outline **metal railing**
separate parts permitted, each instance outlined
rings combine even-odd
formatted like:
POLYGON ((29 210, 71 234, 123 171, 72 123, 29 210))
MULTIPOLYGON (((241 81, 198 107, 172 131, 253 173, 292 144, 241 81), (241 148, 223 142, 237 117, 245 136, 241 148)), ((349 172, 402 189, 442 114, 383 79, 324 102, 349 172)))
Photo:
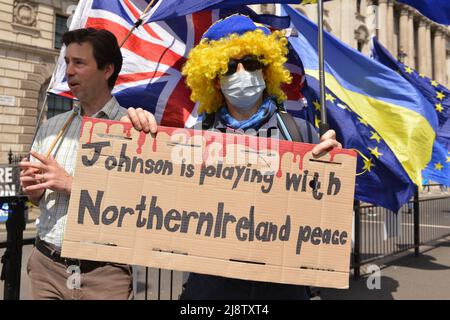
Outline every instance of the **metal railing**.
POLYGON ((140 300, 177 300, 182 290, 182 285, 185 281, 188 273, 177 271, 154 268, 142 267, 137 267, 138 272, 137 277, 137 284, 135 292, 135 299, 140 300))
POLYGON ((450 195, 428 198, 419 200, 418 197, 406 204, 396 213, 383 208, 372 205, 355 205, 355 224, 354 243, 352 265, 355 277, 359 277, 361 266, 379 259, 389 257, 415 248, 415 254, 418 255, 420 246, 445 237, 450 235, 450 195))
POLYGON ((450 197, 441 197, 439 198, 429 199, 425 199, 420 201, 421 222, 420 224, 421 230, 420 234, 421 244, 424 244, 434 240, 442 238, 446 236, 450 235, 450 197))
POLYGON ((27 156, 27 154, 14 154, 11 149, 10 149, 8 153, 8 163, 11 164, 18 164, 21 160, 27 156))

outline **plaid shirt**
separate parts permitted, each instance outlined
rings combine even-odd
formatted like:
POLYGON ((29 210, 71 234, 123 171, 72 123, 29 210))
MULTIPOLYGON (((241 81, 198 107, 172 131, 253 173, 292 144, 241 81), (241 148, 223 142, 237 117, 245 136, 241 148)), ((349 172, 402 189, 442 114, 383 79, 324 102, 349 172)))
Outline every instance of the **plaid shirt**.
MULTIPOLYGON (((74 107, 74 111, 65 112, 50 119, 41 126, 38 132, 34 143, 32 149, 37 152, 45 155, 48 151, 55 138, 73 112, 77 113, 64 134, 60 139, 51 153, 57 161, 73 177, 82 122, 81 108, 74 107)), ((41 239, 56 246, 56 247, 61 248, 64 235, 68 207, 70 196, 47 189, 39 204, 41 213, 39 217, 36 221, 37 233, 41 239)), ((112 120, 119 120, 122 116, 126 115, 126 109, 120 106, 114 97, 107 102, 103 108, 91 117, 112 120)), ((37 161, 33 157, 31 161, 37 161)))

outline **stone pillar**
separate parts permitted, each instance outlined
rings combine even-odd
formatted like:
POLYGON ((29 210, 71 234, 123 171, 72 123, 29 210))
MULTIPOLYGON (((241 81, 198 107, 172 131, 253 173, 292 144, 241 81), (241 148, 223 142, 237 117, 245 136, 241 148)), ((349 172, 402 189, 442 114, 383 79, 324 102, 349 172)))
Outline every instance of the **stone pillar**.
POLYGON ((425 20, 421 19, 419 22, 418 33, 418 66, 416 66, 416 70, 417 69, 419 73, 427 74, 428 73, 427 66, 427 39, 426 24, 425 20))
POLYGON ((355 49, 357 47, 357 43, 354 37, 354 25, 355 21, 354 20, 356 9, 356 3, 351 1, 341 1, 340 5, 340 9, 339 11, 341 16, 340 33, 340 39, 355 49))
POLYGON ((378 27, 378 38, 381 44, 386 47, 389 48, 387 44, 388 44, 387 33, 387 16, 388 6, 387 1, 389 0, 379 0, 378 5, 378 23, 377 21, 378 27))
POLYGON ((448 88, 450 85, 450 70, 448 69, 450 66, 447 61, 447 31, 448 30, 444 29, 442 35, 442 39, 441 43, 442 47, 442 55, 443 65, 441 66, 442 70, 442 76, 443 80, 442 84, 448 88))
POLYGON ((387 7, 386 25, 387 39, 387 47, 388 49, 395 58, 397 56, 397 52, 395 52, 394 37, 394 6, 393 1, 389 0, 388 0, 387 7))
MULTIPOLYGON (((444 86, 445 84, 447 88, 450 87, 450 52, 447 51, 447 49, 443 52, 445 52, 446 66, 445 71, 446 69, 446 75, 445 73, 446 79, 446 81, 444 82, 444 86)), ((450 33, 446 31, 444 34, 444 45, 446 45, 450 40, 450 33)))
POLYGON ((426 27, 426 46, 427 66, 427 71, 426 75, 432 78, 434 77, 433 72, 433 60, 432 47, 431 28, 431 24, 427 20, 426 27))
POLYGON ((369 35, 377 35, 379 41, 379 36, 377 30, 377 19, 378 13, 377 15, 378 10, 378 6, 371 0, 367 0, 365 15, 366 17, 366 24, 368 28, 369 32, 369 35))
POLYGON ((400 16, 399 37, 400 37, 399 42, 400 46, 398 51, 400 51, 407 55, 403 58, 403 63, 409 66, 411 65, 410 62, 411 59, 410 54, 410 37, 409 33, 414 31, 409 29, 409 17, 408 19, 409 14, 408 10, 405 6, 401 6, 400 9, 400 16))
POLYGON ((434 55, 433 59, 434 73, 434 78, 437 82, 442 83, 444 82, 443 75, 443 71, 445 64, 445 60, 443 59, 442 44, 441 45, 442 39, 442 35, 443 33, 439 28, 435 30, 434 35, 432 40, 433 42, 433 47, 434 55))
POLYGON ((409 45, 407 54, 408 54, 407 60, 410 67, 414 69, 416 68, 415 61, 415 55, 418 54, 415 50, 415 46, 414 27, 414 12, 413 10, 408 8, 408 22, 407 31, 409 39, 408 42, 409 45))
POLYGON ((445 29, 440 29, 439 44, 439 64, 438 68, 439 76, 440 77, 437 81, 444 85, 446 84, 447 78, 446 57, 446 40, 445 29))

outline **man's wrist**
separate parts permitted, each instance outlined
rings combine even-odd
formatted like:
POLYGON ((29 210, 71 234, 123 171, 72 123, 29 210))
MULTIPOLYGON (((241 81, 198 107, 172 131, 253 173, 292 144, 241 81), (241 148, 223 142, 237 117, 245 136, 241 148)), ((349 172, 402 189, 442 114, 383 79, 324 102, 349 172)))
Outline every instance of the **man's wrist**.
POLYGON ((28 196, 29 201, 33 204, 37 206, 39 206, 40 201, 42 198, 45 192, 45 191, 39 196, 28 196))
POLYGON ((69 175, 68 178, 68 180, 65 188, 64 189, 64 193, 68 195, 72 194, 71 193, 72 184, 73 180, 73 177, 69 175))

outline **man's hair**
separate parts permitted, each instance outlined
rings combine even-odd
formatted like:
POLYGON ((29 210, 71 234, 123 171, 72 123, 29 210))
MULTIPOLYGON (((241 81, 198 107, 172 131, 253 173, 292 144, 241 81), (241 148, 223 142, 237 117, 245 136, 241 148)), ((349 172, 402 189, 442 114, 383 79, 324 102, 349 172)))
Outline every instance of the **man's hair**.
POLYGON ((88 41, 93 46, 93 54, 99 70, 103 70, 106 65, 110 64, 114 65, 114 71, 108 80, 108 85, 111 90, 113 88, 122 66, 123 58, 116 37, 109 31, 103 29, 86 28, 82 29, 79 29, 66 32, 63 35, 63 43, 67 46, 74 42, 80 44, 88 41))

